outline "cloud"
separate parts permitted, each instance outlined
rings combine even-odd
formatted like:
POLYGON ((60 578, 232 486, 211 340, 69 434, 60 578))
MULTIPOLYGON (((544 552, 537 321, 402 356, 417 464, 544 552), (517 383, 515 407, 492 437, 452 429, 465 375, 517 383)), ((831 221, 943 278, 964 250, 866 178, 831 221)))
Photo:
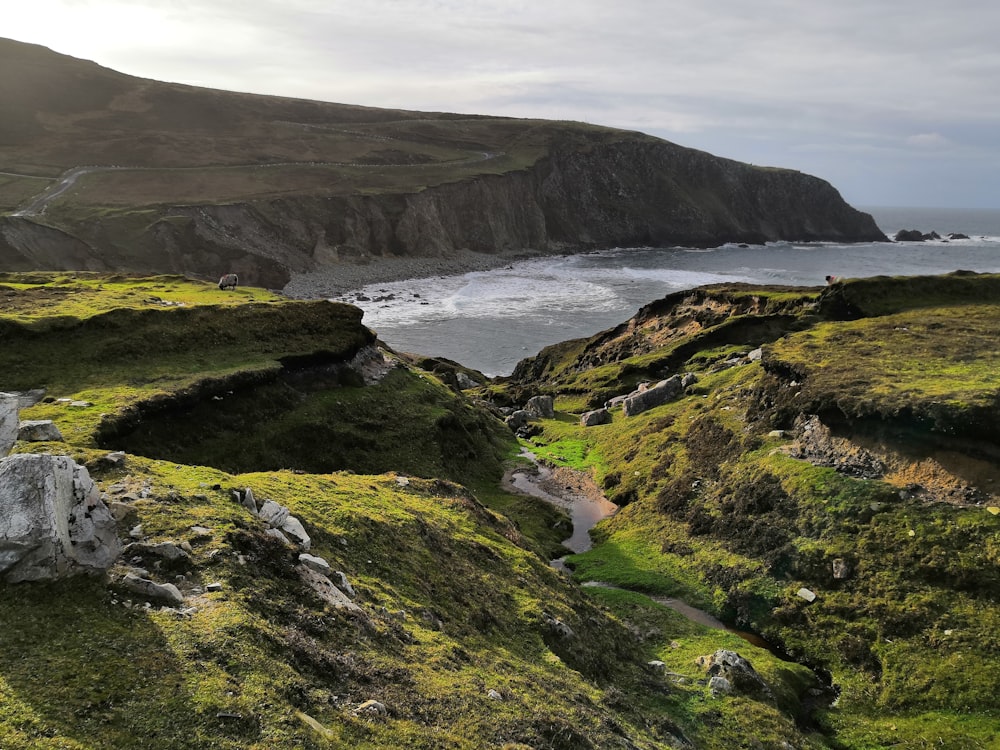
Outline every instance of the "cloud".
MULTIPOLYGON (((644 131, 755 163, 774 163, 841 175, 849 192, 875 184, 867 177, 883 155, 890 170, 896 153, 945 154, 972 147, 994 165, 1000 157, 1000 52, 994 36, 1000 25, 1000 5, 993 0, 911 0, 904 10, 888 0, 840 0, 836 3, 804 3, 799 0, 714 0, 705 4, 681 0, 576 0, 572 3, 549 0, 368 0, 34 0, 6 9, 2 34, 37 43, 135 75, 212 87, 386 107, 579 120, 644 131)), ((942 190, 943 200, 963 200, 957 192, 942 190)))

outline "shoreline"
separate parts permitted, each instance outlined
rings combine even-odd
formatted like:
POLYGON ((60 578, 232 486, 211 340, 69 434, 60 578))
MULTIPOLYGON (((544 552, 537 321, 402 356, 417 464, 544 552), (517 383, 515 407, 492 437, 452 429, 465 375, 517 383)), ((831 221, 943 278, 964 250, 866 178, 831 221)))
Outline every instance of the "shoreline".
POLYGON ((338 297, 374 284, 399 282, 408 280, 461 275, 472 272, 494 270, 518 262, 555 253, 524 249, 498 253, 482 253, 466 250, 455 251, 447 256, 423 257, 376 257, 367 262, 343 262, 323 270, 293 273, 288 283, 283 287, 282 292, 287 297, 298 299, 312 299, 338 297))

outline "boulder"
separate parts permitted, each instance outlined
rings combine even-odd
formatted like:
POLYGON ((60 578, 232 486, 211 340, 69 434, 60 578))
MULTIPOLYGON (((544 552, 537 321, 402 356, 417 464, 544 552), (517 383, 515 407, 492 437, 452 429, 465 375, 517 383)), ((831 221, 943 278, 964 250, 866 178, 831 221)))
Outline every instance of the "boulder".
POLYGON ((539 395, 529 399, 524 408, 531 416, 539 419, 546 418, 550 419, 555 417, 553 396, 539 395))
POLYGON ((525 410, 517 410, 510 415, 505 419, 505 423, 511 430, 516 432, 526 426, 531 418, 531 414, 525 410))
POLYGON ((183 596, 177 587, 169 583, 161 584, 128 572, 122 579, 121 584, 124 588, 144 598, 154 600, 170 606, 178 606, 184 603, 183 596))
POLYGON ((675 375, 665 380, 661 381, 655 385, 632 393, 623 401, 623 413, 627 416, 633 416, 663 404, 679 396, 683 392, 682 377, 675 375))
POLYGON ((611 414, 607 408, 601 408, 596 410, 588 411, 581 415, 580 420, 581 427, 589 427, 612 423, 612 418, 611 414))
POLYGON ((296 569, 303 581, 326 603, 337 609, 360 612, 364 610, 353 602, 339 589, 332 583, 328 577, 306 565, 297 565, 296 569))
POLYGON ((289 515, 285 519, 280 528, 289 538, 303 550, 309 551, 311 544, 311 540, 300 521, 296 517, 289 515))
POLYGON ((281 528, 290 514, 289 509, 269 499, 261 504, 258 515, 265 523, 274 528, 281 528))
POLYGON ((27 442, 63 441, 64 439, 60 431, 53 421, 49 420, 24 420, 19 423, 18 435, 18 439, 27 442))
POLYGON ((298 562, 322 574, 329 576, 332 571, 330 564, 324 558, 305 553, 301 553, 298 557, 298 562))
POLYGON ((7 456, 14 444, 18 440, 19 422, 19 400, 17 395, 4 392, 0 392, 0 458, 7 456))
POLYGON ((756 672, 751 663, 736 652, 721 649, 709 656, 698 657, 697 663, 708 670, 709 685, 713 695, 734 693, 759 700, 773 701, 774 697, 772 691, 760 675, 756 672))
POLYGON ((122 550, 115 521, 85 467, 76 464, 70 457, 30 454, 17 454, 0 460, 0 526, 0 576, 11 582, 60 578, 77 573, 103 571, 111 566, 122 550))

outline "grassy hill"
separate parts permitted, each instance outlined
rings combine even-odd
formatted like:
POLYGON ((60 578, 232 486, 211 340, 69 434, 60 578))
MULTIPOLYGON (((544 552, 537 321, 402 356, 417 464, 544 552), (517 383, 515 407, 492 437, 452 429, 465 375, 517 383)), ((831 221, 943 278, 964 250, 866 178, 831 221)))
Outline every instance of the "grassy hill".
POLYGON ((546 562, 561 550, 566 515, 540 501, 502 491, 499 478, 520 448, 506 426, 435 375, 386 353, 380 380, 366 379, 358 355, 377 346, 354 308, 326 302, 296 302, 248 287, 233 293, 177 277, 50 273, 4 275, 0 281, 0 390, 45 389, 45 399, 21 412, 22 419, 52 419, 64 434, 62 442, 18 443, 14 450, 70 455, 87 466, 107 501, 123 514, 119 531, 133 546, 105 579, 0 586, 0 744, 5 748, 592 748, 729 747, 768 726, 766 736, 802 739, 811 733, 795 723, 808 713, 808 691, 819 684, 810 671, 664 609, 651 609, 620 592, 614 608, 595 601, 546 562), (339 609, 318 597, 296 570, 298 551, 268 535, 262 522, 233 499, 234 489, 285 505, 307 527, 312 549, 352 584, 358 610, 339 609), (773 688, 775 699, 721 713, 693 657, 739 647, 773 688), (135 567, 185 593, 184 606, 162 607, 122 588, 121 576, 135 567), (669 673, 648 666, 666 641, 681 644, 687 657, 669 673), (168 541, 190 551, 187 557, 166 561, 149 550, 168 541), (123 464, 108 459, 109 450, 128 448, 123 464))
MULTIPOLYGON (((996 276, 959 273, 950 276, 848 281, 821 290, 731 286, 684 291, 648 306, 627 323, 586 340, 558 345, 521 364, 495 396, 517 400, 540 383, 557 399, 557 419, 545 421, 532 450, 553 460, 591 471, 622 510, 600 526, 594 550, 568 558, 578 581, 600 580, 655 597, 678 597, 767 640, 828 677, 839 692, 838 702, 816 714, 825 742, 836 748, 993 748, 1000 742, 1000 718, 996 706, 1000 632, 1000 468, 1000 454, 996 276), (641 383, 684 372, 694 372, 699 380, 675 401, 626 419, 619 410, 610 424, 584 429, 573 416, 641 383)), ((661 645, 660 658, 670 663, 674 651, 661 645)), ((597 601, 607 602, 601 589, 589 589, 597 601)))

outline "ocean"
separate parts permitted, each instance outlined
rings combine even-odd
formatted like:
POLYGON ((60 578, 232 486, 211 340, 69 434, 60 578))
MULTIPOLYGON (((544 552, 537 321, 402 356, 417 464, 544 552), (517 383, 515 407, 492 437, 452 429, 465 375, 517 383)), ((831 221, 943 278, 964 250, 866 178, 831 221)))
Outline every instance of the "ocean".
POLYGON ((842 277, 937 274, 961 269, 982 272, 1000 272, 1000 210, 979 210, 865 207, 889 238, 901 229, 966 234, 970 239, 894 243, 771 243, 761 246, 727 245, 709 250, 685 248, 623 248, 577 255, 538 257, 496 270, 376 284, 339 297, 364 309, 364 323, 395 350, 450 359, 491 376, 510 374, 517 362, 550 344, 594 334, 629 319, 641 306, 676 291, 717 282, 746 282, 821 287, 827 274, 842 277), (358 301, 359 293, 375 301, 358 301))

